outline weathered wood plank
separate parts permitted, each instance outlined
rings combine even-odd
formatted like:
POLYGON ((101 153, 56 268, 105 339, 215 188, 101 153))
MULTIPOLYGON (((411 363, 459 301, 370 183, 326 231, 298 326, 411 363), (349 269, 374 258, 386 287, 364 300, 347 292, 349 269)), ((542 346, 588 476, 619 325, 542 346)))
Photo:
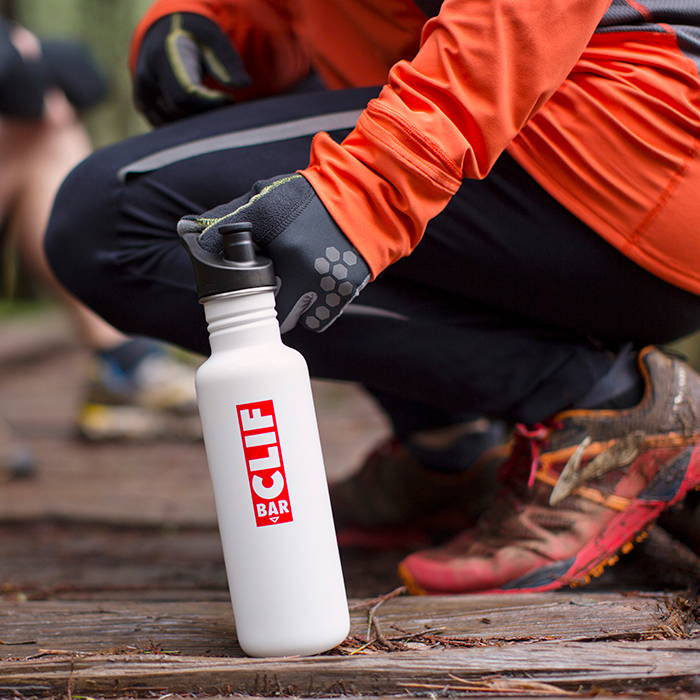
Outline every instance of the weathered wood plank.
MULTIPOLYGON (((417 698, 454 697, 488 697, 492 700, 503 700, 503 698, 520 697, 545 697, 542 693, 538 695, 533 692, 526 693, 522 690, 520 696, 514 692, 500 694, 490 690, 481 694, 466 690, 462 693, 447 690, 443 693, 424 689, 415 689, 413 693, 403 692, 395 694, 343 696, 353 700, 413 700, 417 698)), ((203 693, 191 694, 167 693, 167 700, 231 700, 231 696, 201 694, 203 693)), ((622 692, 617 692, 610 694, 597 691, 588 695, 594 695, 595 700, 619 700, 624 697, 634 697, 639 698, 640 693, 631 688, 629 694, 622 692)), ((673 700, 700 700, 700 694, 684 692, 676 690, 671 692, 673 700)), ((260 696, 249 696, 236 694, 236 700, 260 700, 260 696)), ((139 697, 130 693, 127 700, 154 700, 153 694, 149 697, 139 697)), ((566 697, 577 694, 573 691, 567 693, 566 697)), ((499 678, 493 677, 494 683, 498 682, 499 678)), ((582 692, 580 697, 587 697, 582 692)), ((668 697, 667 693, 660 697, 668 697)), ((648 692, 644 697, 651 696, 648 692)))
MULTIPOLYGON (((0 521, 20 523, 31 519, 52 518, 66 522, 140 526, 216 527, 215 511, 203 448, 200 443, 164 441, 152 444, 112 444, 88 445, 69 439, 74 431, 75 413, 85 379, 85 355, 76 351, 29 357, 31 370, 15 371, 17 362, 25 356, 27 347, 44 348, 44 340, 34 341, 37 326, 32 324, 27 338, 20 334, 16 345, 3 327, 0 378, 3 417, 16 429, 18 435, 32 450, 40 466, 38 477, 33 480, 7 483, 0 490, 0 521), (11 354, 2 356, 9 344, 11 354)), ((374 404, 356 385, 314 382, 314 391, 329 478, 337 478, 356 467, 375 441, 387 434, 386 421, 374 404)))
MULTIPOLYGON (((79 524, 41 520, 14 524, 0 524, 0 599, 107 601, 122 600, 181 601, 228 600, 225 570, 218 531, 208 528, 158 528, 110 527, 93 523, 79 524)), ((691 566, 688 555, 679 551, 680 545, 658 528, 653 528, 642 552, 635 550, 596 582, 598 591, 640 590, 683 589, 700 579, 700 565, 691 566)), ((398 549, 375 551, 343 549, 341 555, 349 595, 356 598, 373 596, 397 584, 396 565, 409 551, 398 549)), ((587 586, 584 591, 591 594, 595 587, 587 586)))
MULTIPOLYGON (((499 700, 510 697, 519 697, 513 692, 500 694, 490 691, 483 693, 477 693, 464 690, 464 694, 446 691, 442 693, 430 692, 424 689, 416 689, 414 693, 402 692, 398 694, 366 695, 352 695, 351 700, 412 700, 416 698, 454 697, 488 697, 492 700, 499 700)), ((231 696, 200 694, 202 693, 184 695, 177 693, 167 693, 167 700, 227 700, 231 700, 231 696)), ((619 700, 624 697, 634 697, 639 698, 640 693, 631 688, 629 694, 622 692, 617 692, 610 694, 597 691, 588 695, 594 695, 596 700, 619 700)), ((700 700, 700 694, 675 690, 672 695, 673 700, 700 700)), ((236 694, 236 700, 260 700, 260 696, 249 696, 236 694)), ((128 700, 154 700, 153 696, 146 698, 129 694, 128 700)), ((520 696, 531 697, 545 697, 541 692, 539 696, 534 693, 524 693, 520 696)), ((494 683, 498 682, 499 677, 493 677, 494 683)), ((580 697, 587 697, 582 691, 580 697)), ((567 696, 578 693, 568 692, 567 696)), ((645 697, 653 697, 649 692, 645 697)), ((660 697, 669 697, 666 694, 660 697)))
POLYGON ((61 314, 56 311, 47 311, 24 317, 20 316, 10 320, 3 319, 2 344, 0 344, 0 378, 4 373, 15 372, 19 368, 53 357, 58 353, 65 352, 75 346, 70 337, 70 331, 61 314))
POLYGON ((591 639, 601 639, 626 635, 642 634, 656 628, 669 613, 664 597, 640 597, 617 594, 594 594, 557 593, 553 594, 511 595, 482 595, 442 597, 403 597, 386 602, 377 613, 386 635, 393 629, 414 633, 426 628, 441 629, 443 635, 464 638, 511 640, 536 637, 591 639))
MULTIPOLYGON (((68 523, 43 520, 0 525, 0 598, 20 597, 35 600, 228 600, 226 575, 218 531, 212 528, 110 527, 94 523, 68 523)), ((343 567, 350 597, 370 597, 397 585, 396 565, 407 552, 403 550, 361 552, 353 550, 342 552, 343 567)))
MULTIPOLYGON (((664 596, 641 597, 611 594, 555 593, 551 594, 451 597, 401 597, 386 601, 373 614, 386 638, 422 635, 427 629, 443 637, 498 642, 539 639, 591 639, 632 638, 654 633, 670 620, 671 611, 664 596)), ((241 652, 236 642, 231 610, 228 602, 98 602, 42 601, 20 603, 0 602, 0 658, 27 656, 38 653, 40 649, 59 649, 68 651, 101 652, 127 647, 135 649, 157 649, 198 656, 240 656, 241 652)), ((352 635, 363 641, 367 635, 369 606, 355 601, 352 606, 352 635)), ((676 628, 683 622, 675 619, 672 623, 676 628)))
POLYGON ((160 690, 169 692, 244 693, 259 695, 394 694, 414 688, 416 683, 440 687, 458 684, 455 678, 475 682, 496 674, 506 674, 510 680, 547 682, 563 689, 623 689, 633 682, 635 690, 645 687, 700 690, 700 640, 656 641, 641 644, 626 642, 513 644, 500 647, 414 651, 348 656, 320 656, 311 658, 265 659, 208 659, 160 655, 47 657, 26 661, 5 662, 0 669, 0 692, 18 692, 43 696, 63 692, 70 686, 72 693, 113 696, 125 693, 160 690))

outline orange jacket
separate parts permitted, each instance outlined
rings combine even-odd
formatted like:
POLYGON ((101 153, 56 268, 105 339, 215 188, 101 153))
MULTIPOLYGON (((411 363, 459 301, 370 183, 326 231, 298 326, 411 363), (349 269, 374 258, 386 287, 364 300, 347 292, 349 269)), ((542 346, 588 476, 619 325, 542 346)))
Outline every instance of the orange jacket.
POLYGON ((429 220, 444 208, 465 178, 483 178, 505 149, 555 198, 630 258, 665 280, 700 294, 700 160, 697 153, 700 130, 700 80, 697 63, 700 12, 666 11, 663 0, 647 0, 646 7, 635 0, 611 0, 445 0, 430 21, 410 0, 156 0, 135 33, 131 56, 132 68, 144 33, 157 18, 174 11, 200 12, 214 20, 231 36, 255 82, 248 94, 259 95, 282 91, 314 66, 330 88, 385 84, 379 97, 368 104, 350 135, 339 146, 323 132, 314 138, 308 167, 303 171, 341 228, 363 254, 375 274, 416 247, 429 220), (687 26, 679 30, 664 20, 687 26))

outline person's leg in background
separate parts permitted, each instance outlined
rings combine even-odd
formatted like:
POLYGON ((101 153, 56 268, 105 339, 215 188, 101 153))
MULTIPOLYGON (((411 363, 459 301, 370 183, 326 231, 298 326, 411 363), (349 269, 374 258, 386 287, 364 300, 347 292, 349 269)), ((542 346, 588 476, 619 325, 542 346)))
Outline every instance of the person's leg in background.
POLYGON ((66 174, 92 151, 86 131, 73 109, 60 91, 47 92, 45 118, 38 124, 26 125, 10 130, 8 137, 14 140, 12 150, 17 157, 6 165, 13 173, 13 193, 7 220, 8 233, 20 253, 28 271, 59 303, 70 319, 72 327, 81 345, 91 351, 90 377, 77 420, 77 427, 82 436, 90 439, 150 437, 163 434, 165 421, 158 409, 192 412, 194 405, 192 368, 176 360, 158 343, 144 338, 128 338, 80 302, 56 280, 48 265, 43 249, 43 236, 55 193, 66 174), (135 410, 142 421, 134 420, 135 410))
MULTIPOLYGON (((666 341, 696 328, 700 298, 668 285, 630 262, 549 197, 505 155, 484 183, 468 181, 445 213, 435 219, 415 253, 369 286, 338 322, 320 336, 298 328, 284 337, 287 343, 303 351, 315 376, 357 381, 385 397, 425 405, 460 422, 466 417, 482 415, 533 425, 568 407, 621 409, 636 403, 645 386, 629 352, 615 353, 624 342, 666 341)), ((49 229, 47 251, 60 279, 116 326, 133 333, 149 332, 171 342, 206 353, 207 339, 202 313, 196 301, 190 264, 173 231, 184 213, 202 211, 248 190, 254 180, 304 166, 312 132, 326 128, 340 139, 372 92, 361 90, 279 98, 227 108, 186 120, 98 153, 72 173, 62 187, 49 229)), ((531 434, 534 451, 545 430, 531 434)), ((615 424, 609 413, 602 425, 615 424)), ((562 585, 560 571, 552 585, 562 585)))
POLYGON ((4 169, 13 172, 13 197, 7 225, 9 234, 17 247, 29 271, 48 289, 70 316, 80 341, 89 347, 97 349, 107 348, 126 340, 125 336, 101 319, 69 293, 56 280, 47 263, 42 246, 43 235, 55 192, 66 174, 92 151, 87 135, 64 96, 59 91, 46 95, 46 119, 37 124, 23 125, 2 132, 12 144, 15 158, 3 159, 4 169))
POLYGON ((40 89, 44 93, 42 114, 37 119, 3 118, 0 122, 0 209, 10 241, 17 247, 27 270, 59 303, 70 319, 72 329, 81 345, 90 351, 89 378, 77 420, 78 432, 88 439, 150 437, 163 434, 173 412, 190 414, 187 421, 196 436, 200 433, 196 420, 192 366, 173 357, 160 343, 144 338, 129 338, 92 312, 58 282, 48 266, 43 248, 43 238, 55 193, 66 174, 93 150, 78 110, 94 106, 104 95, 107 86, 87 50, 75 42, 55 40, 42 42, 24 27, 13 25, 9 37, 25 61, 42 65, 40 89))
MULTIPOLYGON (((0 123, 0 211, 6 220, 6 227, 13 241, 18 248, 28 268, 59 301, 71 317, 80 340, 88 346, 98 349, 109 347, 125 340, 125 336, 105 322, 70 294, 57 282, 46 261, 42 241, 54 196, 65 175, 92 150, 87 132, 62 91, 55 88, 44 94, 44 112, 40 120, 3 119, 0 123)), ((12 30, 13 43, 25 60, 41 60, 41 47, 39 40, 23 27, 15 26, 12 30)))

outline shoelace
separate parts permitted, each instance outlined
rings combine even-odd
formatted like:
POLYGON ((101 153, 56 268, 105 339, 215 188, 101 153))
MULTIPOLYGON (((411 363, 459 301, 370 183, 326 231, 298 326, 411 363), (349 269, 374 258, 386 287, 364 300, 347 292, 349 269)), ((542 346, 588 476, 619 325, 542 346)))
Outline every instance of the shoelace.
POLYGON ((489 513, 487 530, 495 531, 510 542, 518 540, 535 540, 546 541, 547 537, 540 531, 547 528, 542 526, 533 527, 532 523, 518 519, 510 519, 514 512, 518 512, 528 505, 532 506, 527 497, 516 485, 525 483, 525 466, 528 465, 527 490, 531 490, 534 486, 540 466, 540 456, 544 446, 552 432, 563 427, 559 421, 552 420, 528 426, 519 422, 515 425, 513 433, 513 443, 509 458, 502 464, 498 479, 504 483, 504 488, 494 509, 489 513), (511 528, 507 533, 502 530, 506 522, 511 522, 511 528), (517 527, 517 532, 511 529, 517 527), (519 531, 526 527, 526 531, 519 531))
POLYGON ((553 430, 557 429, 558 425, 551 423, 537 423, 530 427, 521 423, 516 423, 514 430, 514 444, 509 457, 503 465, 500 479, 504 481, 511 477, 517 476, 514 472, 519 465, 523 447, 529 454, 530 464, 527 485, 530 490, 534 485, 539 465, 539 460, 542 447, 553 430))
POLYGON ((537 423, 531 429, 523 424, 517 424, 515 429, 517 434, 528 441, 529 445, 531 461, 527 485, 530 490, 533 487, 539 465, 539 459, 541 447, 551 432, 551 428, 541 423, 537 423))

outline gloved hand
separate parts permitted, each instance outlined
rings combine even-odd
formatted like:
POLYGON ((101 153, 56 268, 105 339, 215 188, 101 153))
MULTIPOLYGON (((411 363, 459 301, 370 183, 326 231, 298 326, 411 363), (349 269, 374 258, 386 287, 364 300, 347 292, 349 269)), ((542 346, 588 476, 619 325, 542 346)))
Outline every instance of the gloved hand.
POLYGON ((86 109, 96 105, 104 98, 107 92, 107 81, 87 47, 77 41, 58 39, 41 40, 41 62, 44 69, 47 87, 55 87, 60 89, 74 108, 78 110, 86 109))
POLYGON ((230 94, 204 85, 206 78, 210 79, 222 86, 237 88, 248 86, 251 81, 236 50, 229 39, 214 22, 198 14, 182 12, 165 16, 153 24, 144 37, 136 64, 134 79, 134 97, 136 106, 154 126, 204 111, 234 101, 230 94))
POLYGON ((38 57, 26 57, 21 54, 14 42, 13 33, 13 26, 0 18, 0 114, 8 118, 24 120, 36 120, 42 117, 44 109, 44 94, 45 86, 42 68, 38 57))
POLYGON ((253 239, 263 253, 272 259, 279 287, 275 298, 282 333, 289 332, 299 321, 304 328, 319 332, 327 329, 358 294, 370 279, 370 270, 361 255, 335 223, 307 180, 301 174, 291 174, 256 183, 251 192, 199 215, 186 216, 178 223, 178 234, 201 232, 200 245, 214 254, 222 251, 222 238, 218 230, 221 225, 246 221, 251 222, 253 239))

